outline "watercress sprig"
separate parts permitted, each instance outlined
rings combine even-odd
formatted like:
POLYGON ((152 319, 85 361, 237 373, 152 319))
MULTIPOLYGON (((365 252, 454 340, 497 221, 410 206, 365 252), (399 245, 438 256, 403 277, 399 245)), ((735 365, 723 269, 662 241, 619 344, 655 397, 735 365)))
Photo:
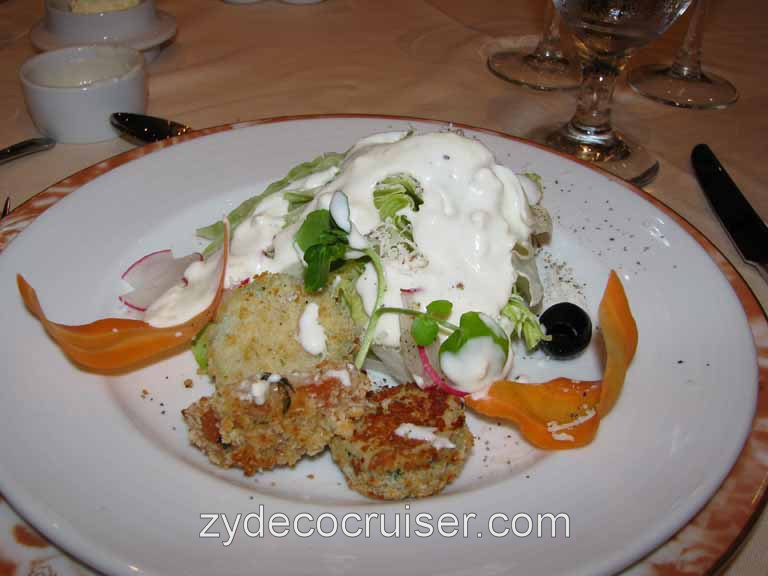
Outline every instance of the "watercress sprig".
POLYGON ((386 281, 380 256, 370 247, 350 251, 349 236, 353 226, 349 218, 349 208, 347 196, 341 190, 333 194, 329 210, 319 209, 309 213, 295 235, 294 240, 304 254, 304 260, 307 266, 304 270, 304 281, 307 291, 316 292, 325 287, 331 269, 342 264, 347 256, 358 257, 362 254, 368 257, 372 263, 377 275, 377 292, 374 309, 380 308, 386 288, 386 281), (334 215, 342 221, 337 222, 334 215))
POLYGON ((332 266, 336 265, 343 261, 349 246, 348 234, 333 221, 329 210, 321 209, 309 213, 294 237, 294 241, 304 253, 303 258, 307 266, 303 273, 305 288, 310 292, 317 292, 325 286, 332 266))
POLYGON ((471 339, 486 337, 490 337, 497 346, 503 351, 505 363, 509 353, 509 338, 500 326, 491 317, 479 312, 471 311, 463 314, 460 319, 459 329, 454 331, 441 345, 439 353, 441 357, 446 353, 457 354, 471 339))
POLYGON ((429 304, 426 312, 410 309, 394 307, 375 306, 372 313, 359 350, 355 360, 355 366, 360 370, 372 344, 375 330, 378 321, 383 314, 392 313, 407 315, 415 317, 411 329, 411 334, 418 346, 428 346, 434 342, 438 334, 440 326, 455 332, 461 328, 447 320, 452 310, 452 303, 446 300, 436 300, 429 304))

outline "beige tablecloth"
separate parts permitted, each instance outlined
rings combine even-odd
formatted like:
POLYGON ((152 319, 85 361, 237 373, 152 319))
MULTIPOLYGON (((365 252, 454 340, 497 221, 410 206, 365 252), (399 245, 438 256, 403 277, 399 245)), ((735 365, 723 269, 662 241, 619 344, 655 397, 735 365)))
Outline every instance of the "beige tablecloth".
MULTIPOLYGON (((445 119, 522 135, 538 124, 567 118, 575 105, 573 93, 534 93, 505 83, 488 72, 484 59, 493 46, 532 43, 543 22, 543 2, 532 0, 330 0, 316 5, 292 6, 274 1, 234 6, 217 0, 158 0, 158 7, 176 16, 179 29, 177 37, 148 68, 150 89, 149 112, 200 127, 280 115, 344 112, 399 114, 445 119)), ((765 138, 768 133, 768 85, 762 76, 768 67, 768 21, 759 0, 713 0, 704 38, 705 65, 729 78, 742 94, 738 104, 721 111, 691 111, 662 106, 636 95, 621 82, 615 98, 615 122, 658 155, 662 163, 661 175, 647 190, 678 211, 710 238, 739 269, 765 308, 768 303, 768 288, 753 269, 743 264, 718 222, 714 219, 692 175, 689 160, 690 148, 701 141, 709 143, 761 215, 768 219, 768 163, 765 159, 765 138)), ((0 6, 0 146, 38 135, 26 111, 17 75, 20 64, 35 53, 26 33, 43 15, 43 0, 6 0, 0 6)), ((9 195, 15 206, 69 174, 132 147, 123 140, 87 145, 65 145, 0 167, 0 201, 9 195)), ((768 521, 763 517, 726 573, 732 576, 761 576, 768 573, 768 521)), ((671 58, 689 22, 686 15, 659 41, 638 54, 633 64, 671 58)), ((3 556, 7 532, 0 534, 0 575, 32 572, 33 568, 3 556)))

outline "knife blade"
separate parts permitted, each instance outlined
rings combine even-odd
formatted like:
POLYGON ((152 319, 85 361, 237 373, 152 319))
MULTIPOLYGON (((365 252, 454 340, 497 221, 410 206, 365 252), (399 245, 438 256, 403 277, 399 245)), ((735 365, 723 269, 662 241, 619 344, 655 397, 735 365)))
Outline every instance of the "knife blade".
POLYGON ((763 220, 752 207, 707 145, 699 144, 693 148, 691 155, 692 165, 700 185, 715 212, 744 260, 757 268, 764 280, 768 283, 768 228, 763 220))

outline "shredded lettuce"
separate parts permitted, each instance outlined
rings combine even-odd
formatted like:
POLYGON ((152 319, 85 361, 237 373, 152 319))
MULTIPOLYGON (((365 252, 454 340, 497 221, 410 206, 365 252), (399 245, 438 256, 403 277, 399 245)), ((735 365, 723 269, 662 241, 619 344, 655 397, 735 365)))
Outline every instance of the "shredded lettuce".
POLYGON ((285 226, 289 226, 297 221, 301 215, 306 205, 313 199, 319 188, 311 188, 313 189, 295 190, 287 191, 283 193, 283 197, 288 203, 288 207, 285 219, 285 226))
POLYGON ((378 211, 383 223, 391 222, 397 232, 396 236, 401 237, 405 248, 410 252, 414 249, 413 242, 412 225, 407 216, 398 213, 404 209, 409 208, 414 211, 418 210, 423 201, 423 190, 417 180, 408 174, 396 174, 387 177, 376 184, 373 194, 374 205, 378 211))
POLYGON ((407 207, 416 211, 423 202, 423 192, 419 183, 411 176, 407 174, 396 174, 385 178, 376 184, 373 194, 374 205, 377 209, 382 220, 394 219, 396 214, 407 207))
MULTIPOLYGON (((345 154, 332 152, 323 154, 310 161, 302 163, 292 168, 285 177, 272 183, 260 194, 246 200, 230 212, 227 217, 232 231, 253 212, 262 200, 269 196, 286 188, 291 184, 303 178, 339 165, 344 160, 345 154)), ((197 230, 197 235, 211 241, 204 251, 204 257, 216 251, 223 241, 224 227, 223 222, 219 221, 215 223, 197 230)))
POLYGON ((333 285, 340 296, 348 308, 352 319, 355 324, 360 327, 364 327, 368 321, 368 317, 362 299, 356 289, 356 284, 358 279, 364 271, 365 265, 365 259, 357 259, 348 261, 332 273, 338 280, 333 280, 333 285))
POLYGON ((519 339, 523 339, 528 350, 531 350, 537 346, 540 341, 550 339, 544 333, 537 317, 530 309, 526 303, 523 297, 515 292, 510 297, 508 302, 500 311, 501 316, 507 318, 512 324, 510 335, 519 339))

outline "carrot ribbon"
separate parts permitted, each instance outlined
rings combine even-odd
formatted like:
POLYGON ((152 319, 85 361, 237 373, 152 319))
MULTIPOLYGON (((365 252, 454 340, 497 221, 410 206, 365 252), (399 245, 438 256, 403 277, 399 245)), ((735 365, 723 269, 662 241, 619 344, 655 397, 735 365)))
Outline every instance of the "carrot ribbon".
POLYGON ((110 373, 137 368, 150 363, 189 344, 197 334, 212 318, 221 300, 229 251, 229 235, 225 234, 221 257, 219 261, 220 270, 215 296, 207 308, 182 324, 166 327, 155 327, 141 320, 118 318, 105 318, 83 325, 72 326, 52 322, 46 317, 35 291, 22 275, 17 275, 17 283, 20 294, 29 311, 41 322, 50 336, 72 361, 84 368, 96 372, 110 373))
POLYGON ((481 414, 510 421, 517 425, 522 435, 534 446, 544 449, 566 449, 584 446, 593 440, 599 426, 600 418, 609 412, 615 403, 622 389, 627 371, 636 351, 638 339, 637 327, 622 285, 616 273, 611 271, 599 308, 599 319, 607 354, 603 379, 599 381, 578 381, 565 378, 559 378, 540 384, 525 384, 507 380, 495 382, 483 398, 474 399, 470 396, 465 397, 465 402, 468 407, 481 414))

